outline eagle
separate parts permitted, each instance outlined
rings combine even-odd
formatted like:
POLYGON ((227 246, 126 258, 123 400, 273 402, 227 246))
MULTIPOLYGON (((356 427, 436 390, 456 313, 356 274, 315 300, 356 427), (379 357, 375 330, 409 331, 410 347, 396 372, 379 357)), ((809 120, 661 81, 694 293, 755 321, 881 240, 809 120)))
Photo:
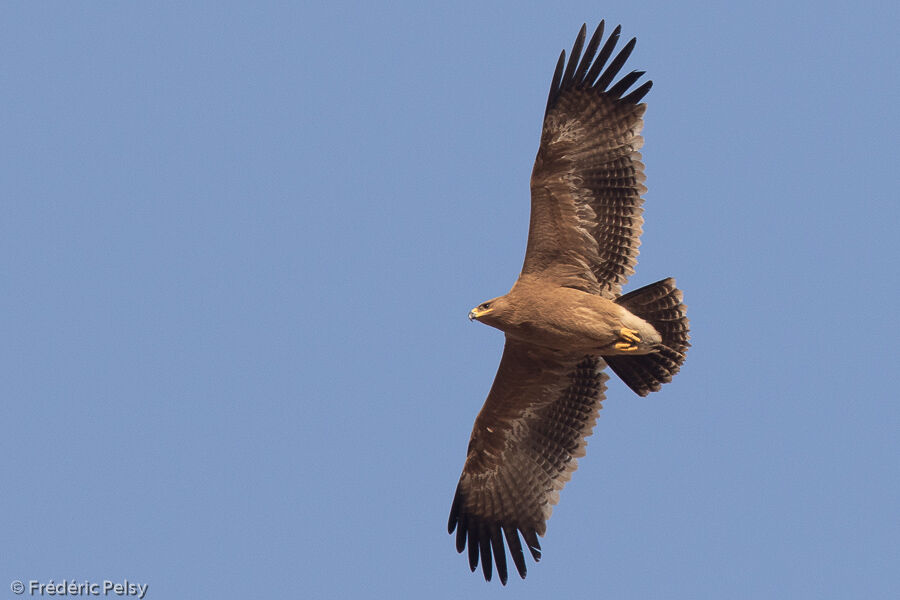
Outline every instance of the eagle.
POLYGON ((561 490, 576 468, 605 397, 607 366, 641 397, 658 390, 682 367, 689 344, 689 326, 682 294, 671 277, 625 294, 620 293, 636 263, 643 221, 644 167, 641 156, 644 97, 653 85, 649 80, 629 91, 645 73, 633 70, 615 81, 637 42, 633 38, 613 56, 622 28, 617 26, 602 45, 604 28, 602 20, 585 47, 586 25, 581 27, 567 63, 565 49, 560 56, 550 86, 539 147, 531 178, 531 213, 528 239, 522 272, 508 294, 480 303, 467 316, 505 332, 505 345, 495 380, 473 428, 462 473, 453 500, 447 528, 461 554, 468 547, 468 564, 473 573, 480 562, 485 580, 491 581, 494 564, 502 585, 508 580, 506 549, 522 579, 527 571, 522 541, 536 562, 542 557, 539 541, 561 490))

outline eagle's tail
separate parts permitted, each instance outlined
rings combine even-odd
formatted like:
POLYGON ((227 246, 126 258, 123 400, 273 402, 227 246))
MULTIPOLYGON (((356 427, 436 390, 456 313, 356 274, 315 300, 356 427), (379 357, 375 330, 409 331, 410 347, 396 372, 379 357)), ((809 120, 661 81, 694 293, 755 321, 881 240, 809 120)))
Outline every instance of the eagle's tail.
POLYGON ((682 292, 677 289, 673 278, 668 278, 621 296, 616 302, 654 326, 662 337, 662 341, 653 353, 633 356, 623 355, 604 357, 611 369, 638 395, 645 396, 652 391, 658 391, 663 383, 670 382, 672 378, 679 370, 685 359, 685 354, 689 345, 689 322, 687 318, 682 292))

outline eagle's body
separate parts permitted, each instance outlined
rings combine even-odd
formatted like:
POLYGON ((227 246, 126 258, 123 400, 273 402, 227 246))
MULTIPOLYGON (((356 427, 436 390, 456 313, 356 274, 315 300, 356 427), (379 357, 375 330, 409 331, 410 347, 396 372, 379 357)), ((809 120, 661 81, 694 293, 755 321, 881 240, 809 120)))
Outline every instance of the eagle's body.
POLYGON ((489 301, 490 307, 487 311, 476 311, 473 317, 506 333, 507 337, 553 350, 610 356, 622 354, 645 354, 651 352, 661 340, 661 336, 651 324, 605 297, 576 289, 558 286, 539 277, 526 275, 521 277, 507 295, 489 301), (623 327, 637 332, 640 339, 637 350, 626 351, 615 348, 615 343, 622 341, 619 332, 623 327))
POLYGON ((468 316, 505 332, 506 344, 491 391, 475 421, 464 465, 451 509, 448 530, 455 533, 458 552, 468 549, 469 567, 474 571, 480 562, 486 579, 490 581, 495 563, 502 583, 507 581, 506 546, 519 574, 526 576, 522 539, 535 560, 540 558, 538 535, 542 535, 560 490, 576 468, 602 405, 608 366, 641 397, 658 390, 681 368, 689 343, 687 311, 673 279, 666 279, 623 295, 621 290, 636 263, 642 223, 643 166, 639 152, 645 105, 639 103, 652 84, 648 82, 625 94, 644 72, 634 70, 613 83, 636 43, 633 38, 607 65, 619 36, 618 26, 602 46, 603 22, 585 47, 586 28, 581 29, 567 64, 561 54, 551 85, 538 152, 531 180, 531 220, 523 270, 509 293, 475 307, 468 316))

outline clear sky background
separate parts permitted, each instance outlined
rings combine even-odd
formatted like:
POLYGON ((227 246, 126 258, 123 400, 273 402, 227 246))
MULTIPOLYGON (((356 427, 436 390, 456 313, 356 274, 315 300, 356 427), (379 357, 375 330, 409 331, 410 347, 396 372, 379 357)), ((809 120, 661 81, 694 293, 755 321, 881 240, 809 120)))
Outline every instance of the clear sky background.
POLYGON ((122 580, 150 584, 148 598, 842 598, 900 597, 900 380, 897 363, 900 233, 898 162, 898 10, 896 2, 572 2, 560 3, 394 3, 390 8, 339 3, 4 3, 0 20, 0 356, 1 391, 0 598, 13 598, 9 581, 122 580), (471 427, 499 364, 503 334, 465 319, 470 307, 509 290, 521 267, 529 215, 529 179, 550 79, 560 49, 570 47, 581 24, 603 19, 639 40, 629 64, 654 79, 644 133, 648 182, 642 255, 629 289, 672 275, 686 293, 694 343, 683 371, 662 391, 641 400, 615 380, 584 458, 549 522, 542 561, 506 588, 470 573, 445 528, 471 427))

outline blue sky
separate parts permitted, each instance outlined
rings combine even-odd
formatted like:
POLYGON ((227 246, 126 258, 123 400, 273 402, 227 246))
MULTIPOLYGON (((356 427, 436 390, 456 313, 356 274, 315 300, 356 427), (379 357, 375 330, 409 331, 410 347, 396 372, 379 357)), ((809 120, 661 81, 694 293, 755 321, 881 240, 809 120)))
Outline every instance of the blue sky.
POLYGON ((820 3, 394 3, 390 8, 338 3, 6 3, 0 23, 0 270, 1 402, 0 598, 13 580, 129 581, 149 584, 148 598, 304 597, 733 598, 896 598, 900 593, 898 298, 898 8, 890 2, 820 3), (472 424, 493 379, 503 342, 501 333, 465 319, 470 307, 508 290, 521 266, 528 220, 528 182, 550 79, 559 51, 603 17, 639 40, 629 64, 654 79, 644 133, 648 191, 641 259, 628 289, 675 275, 689 305, 694 345, 676 381, 643 400, 613 381, 587 452, 550 520, 541 563, 503 589, 472 574, 444 528, 472 424))

